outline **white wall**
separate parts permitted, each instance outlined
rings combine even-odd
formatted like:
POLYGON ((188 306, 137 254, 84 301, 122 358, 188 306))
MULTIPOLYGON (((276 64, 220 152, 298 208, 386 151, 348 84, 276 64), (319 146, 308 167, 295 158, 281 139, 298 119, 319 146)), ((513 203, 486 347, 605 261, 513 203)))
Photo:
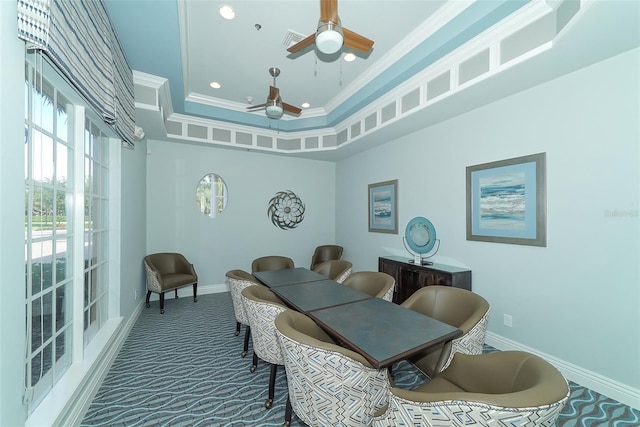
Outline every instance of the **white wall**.
POLYGON ((232 269, 250 270, 251 260, 267 255, 284 255, 292 258, 297 266, 309 266, 313 251, 317 245, 335 242, 335 163, 316 161, 265 154, 159 141, 148 141, 149 153, 147 164, 147 253, 181 251, 194 265, 199 277, 199 285, 224 284, 226 272, 232 269), (216 173, 225 180, 229 196, 226 210, 214 220, 201 214, 196 206, 195 190, 200 179, 207 173, 216 173), (290 190, 300 197, 306 207, 305 218, 296 229, 283 230, 273 225, 267 214, 268 202, 277 192, 290 190))
POLYGON ((121 165, 122 169, 121 180, 121 231, 120 288, 120 307, 121 315, 126 318, 132 315, 135 309, 142 301, 146 292, 146 284, 143 267, 142 260, 146 253, 146 141, 140 141, 135 144, 134 150, 122 148, 121 165))
POLYGON ((492 309, 489 331, 616 382, 615 386, 630 387, 640 403, 640 230, 639 222, 640 176, 639 49, 631 51, 407 136, 338 163, 336 175, 336 241, 345 247, 345 257, 353 261, 355 270, 377 269, 377 256, 391 253, 405 254, 401 240, 407 221, 415 216, 425 216, 434 223, 442 245, 436 259, 470 267, 473 273, 473 290, 489 299, 492 309), (547 152, 547 248, 466 241, 465 167, 540 152, 547 152), (367 233, 367 184, 390 179, 399 179, 399 235, 367 233), (503 326, 504 313, 513 315, 513 328, 503 326), (610 216, 611 211, 623 212, 625 216, 610 216))
POLYGON ((24 390, 24 350, 25 344, 24 323, 25 315, 24 292, 24 129, 24 87, 21 83, 24 78, 24 44, 17 37, 16 2, 0 1, 0 55, 2 62, 0 69, 0 211, 2 216, 0 225, 0 425, 5 426, 21 425, 26 417, 26 409, 22 404, 22 397, 24 390))

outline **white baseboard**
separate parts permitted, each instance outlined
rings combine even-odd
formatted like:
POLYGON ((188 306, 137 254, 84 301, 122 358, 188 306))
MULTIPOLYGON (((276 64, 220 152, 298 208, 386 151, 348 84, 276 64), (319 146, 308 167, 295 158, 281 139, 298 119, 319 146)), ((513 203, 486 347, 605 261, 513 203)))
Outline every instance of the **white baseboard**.
MULTIPOLYGON (((197 295, 202 295, 225 292, 230 291, 226 283, 221 284, 201 285, 199 284, 197 288, 197 295)), ((179 298, 186 297, 192 297, 191 287, 187 286, 178 290, 179 298)), ((151 293, 150 301, 155 301, 159 300, 159 294, 155 293, 151 293)), ((170 297, 168 296, 174 291, 169 291, 171 292, 165 293, 165 300, 170 297)))
POLYGON ((212 294, 215 293, 227 292, 230 290, 229 289, 226 283, 221 284, 205 285, 201 287, 200 288, 200 284, 198 287, 198 295, 212 294))
POLYGON ((616 381, 568 362, 506 338, 491 332, 487 332, 485 342, 489 345, 501 350, 517 350, 524 351, 535 354, 545 359, 553 365, 568 379, 582 386, 636 409, 640 410, 640 390, 616 381))

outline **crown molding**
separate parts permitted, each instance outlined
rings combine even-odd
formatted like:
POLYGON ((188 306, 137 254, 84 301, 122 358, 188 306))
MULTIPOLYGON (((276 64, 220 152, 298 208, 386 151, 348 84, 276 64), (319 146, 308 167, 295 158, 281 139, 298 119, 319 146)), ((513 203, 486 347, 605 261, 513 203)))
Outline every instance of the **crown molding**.
MULTIPOLYGON (((505 62, 500 61, 503 41, 521 30, 536 29, 536 21, 559 12, 543 0, 534 0, 516 11, 505 20, 475 37, 423 69, 358 110, 341 118, 334 126, 313 127, 302 122, 297 131, 294 124, 288 122, 287 130, 280 130, 276 120, 274 128, 239 124, 219 119, 173 113, 168 80, 143 73, 134 72, 134 83, 154 88, 158 91, 158 103, 166 128, 172 129, 172 133, 166 136, 171 139, 243 149, 288 154, 299 154, 338 151, 354 142, 375 139, 393 129, 399 129, 394 125, 404 119, 415 116, 409 123, 418 122, 414 119, 428 110, 433 111, 433 106, 442 100, 454 95, 553 48, 557 33, 548 41, 542 38, 536 47, 525 45, 516 56, 505 62), (479 54, 488 55, 488 65, 470 78, 461 81, 460 68, 469 60, 479 54), (444 74, 449 73, 449 83, 447 89, 434 95, 429 94, 430 84, 444 74), (206 132, 202 129, 190 129, 190 125, 206 128, 206 132), (272 141, 265 144, 265 139, 272 141), (166 125, 171 120, 171 126, 166 125)), ((190 93, 187 101, 246 112, 246 104, 225 101, 195 93, 190 93)), ((307 109, 300 119, 327 116, 323 108, 307 109)), ((581 7, 571 18, 565 29, 583 12, 581 7)), ((284 116, 282 120, 296 120, 296 118, 284 116)), ((252 114, 263 114, 259 111, 252 114)))
POLYGON ((363 88, 376 77, 398 61, 417 46, 431 36, 444 25, 456 16, 461 13, 478 0, 462 0, 453 2, 447 2, 435 13, 428 18, 418 27, 397 44, 397 46, 377 61, 334 98, 329 101, 325 107, 327 113, 332 111, 363 88))

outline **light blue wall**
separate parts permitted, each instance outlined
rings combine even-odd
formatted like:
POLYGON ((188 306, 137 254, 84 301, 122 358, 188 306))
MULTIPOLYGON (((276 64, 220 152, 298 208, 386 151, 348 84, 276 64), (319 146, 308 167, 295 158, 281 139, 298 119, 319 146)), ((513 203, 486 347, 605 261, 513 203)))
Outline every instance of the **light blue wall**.
POLYGON ((121 163, 122 172, 121 177, 121 244, 120 305, 121 315, 127 318, 133 313, 135 309, 141 302, 146 292, 146 284, 142 264, 142 260, 146 253, 146 141, 136 142, 134 150, 122 148, 121 163), (137 301, 135 298, 137 289, 137 301))
POLYGON ((345 247, 345 257, 353 261, 355 270, 376 269, 378 256, 392 253, 405 254, 400 235, 367 233, 367 185, 371 182, 399 179, 399 218, 402 233, 408 220, 415 216, 427 216, 434 224, 442 244, 437 256, 441 261, 468 266, 473 270, 473 290, 489 299, 492 309, 489 331, 636 389, 640 388, 640 219, 638 214, 640 195, 640 163, 639 49, 631 51, 394 141, 338 163, 336 174, 336 241, 345 247), (548 247, 535 247, 466 241, 465 167, 539 152, 547 152, 548 247), (504 313, 513 315, 513 328, 503 326, 504 313), (610 216, 615 211, 626 212, 625 216, 610 216))
POLYGON ((333 163, 243 151, 157 141, 148 141, 149 153, 147 161, 147 253, 171 251, 181 252, 194 264, 199 277, 199 285, 224 284, 226 272, 232 269, 250 270, 251 260, 266 255, 284 255, 292 258, 297 266, 308 267, 315 247, 321 244, 333 243, 335 238, 335 164, 333 163), (212 219, 201 214, 195 204, 195 187, 205 174, 214 172, 226 181, 229 196, 226 210, 218 218, 212 219), (273 225, 267 214, 268 202, 278 191, 290 190, 300 197, 306 207, 305 218, 296 229, 283 230, 273 225))
POLYGON ((21 83, 24 79, 24 44, 17 39, 16 2, 0 1, 0 55, 2 62, 0 71, 0 233, 0 426, 22 425, 26 415, 26 411, 22 404, 22 395, 24 391, 24 349, 25 345, 24 324, 25 315, 24 294, 24 117, 24 87, 21 83))

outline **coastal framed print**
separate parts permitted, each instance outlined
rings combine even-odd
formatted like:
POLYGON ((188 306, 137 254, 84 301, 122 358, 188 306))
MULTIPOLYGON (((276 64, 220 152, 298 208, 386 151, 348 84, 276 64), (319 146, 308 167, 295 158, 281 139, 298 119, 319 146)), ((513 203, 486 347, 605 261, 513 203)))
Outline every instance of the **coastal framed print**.
POLYGON ((397 215, 398 197, 398 180, 392 180, 368 185, 368 232, 374 232, 398 234, 398 219, 397 215))
POLYGON ((471 166, 466 167, 466 240, 537 246, 546 246, 546 152, 471 166))

